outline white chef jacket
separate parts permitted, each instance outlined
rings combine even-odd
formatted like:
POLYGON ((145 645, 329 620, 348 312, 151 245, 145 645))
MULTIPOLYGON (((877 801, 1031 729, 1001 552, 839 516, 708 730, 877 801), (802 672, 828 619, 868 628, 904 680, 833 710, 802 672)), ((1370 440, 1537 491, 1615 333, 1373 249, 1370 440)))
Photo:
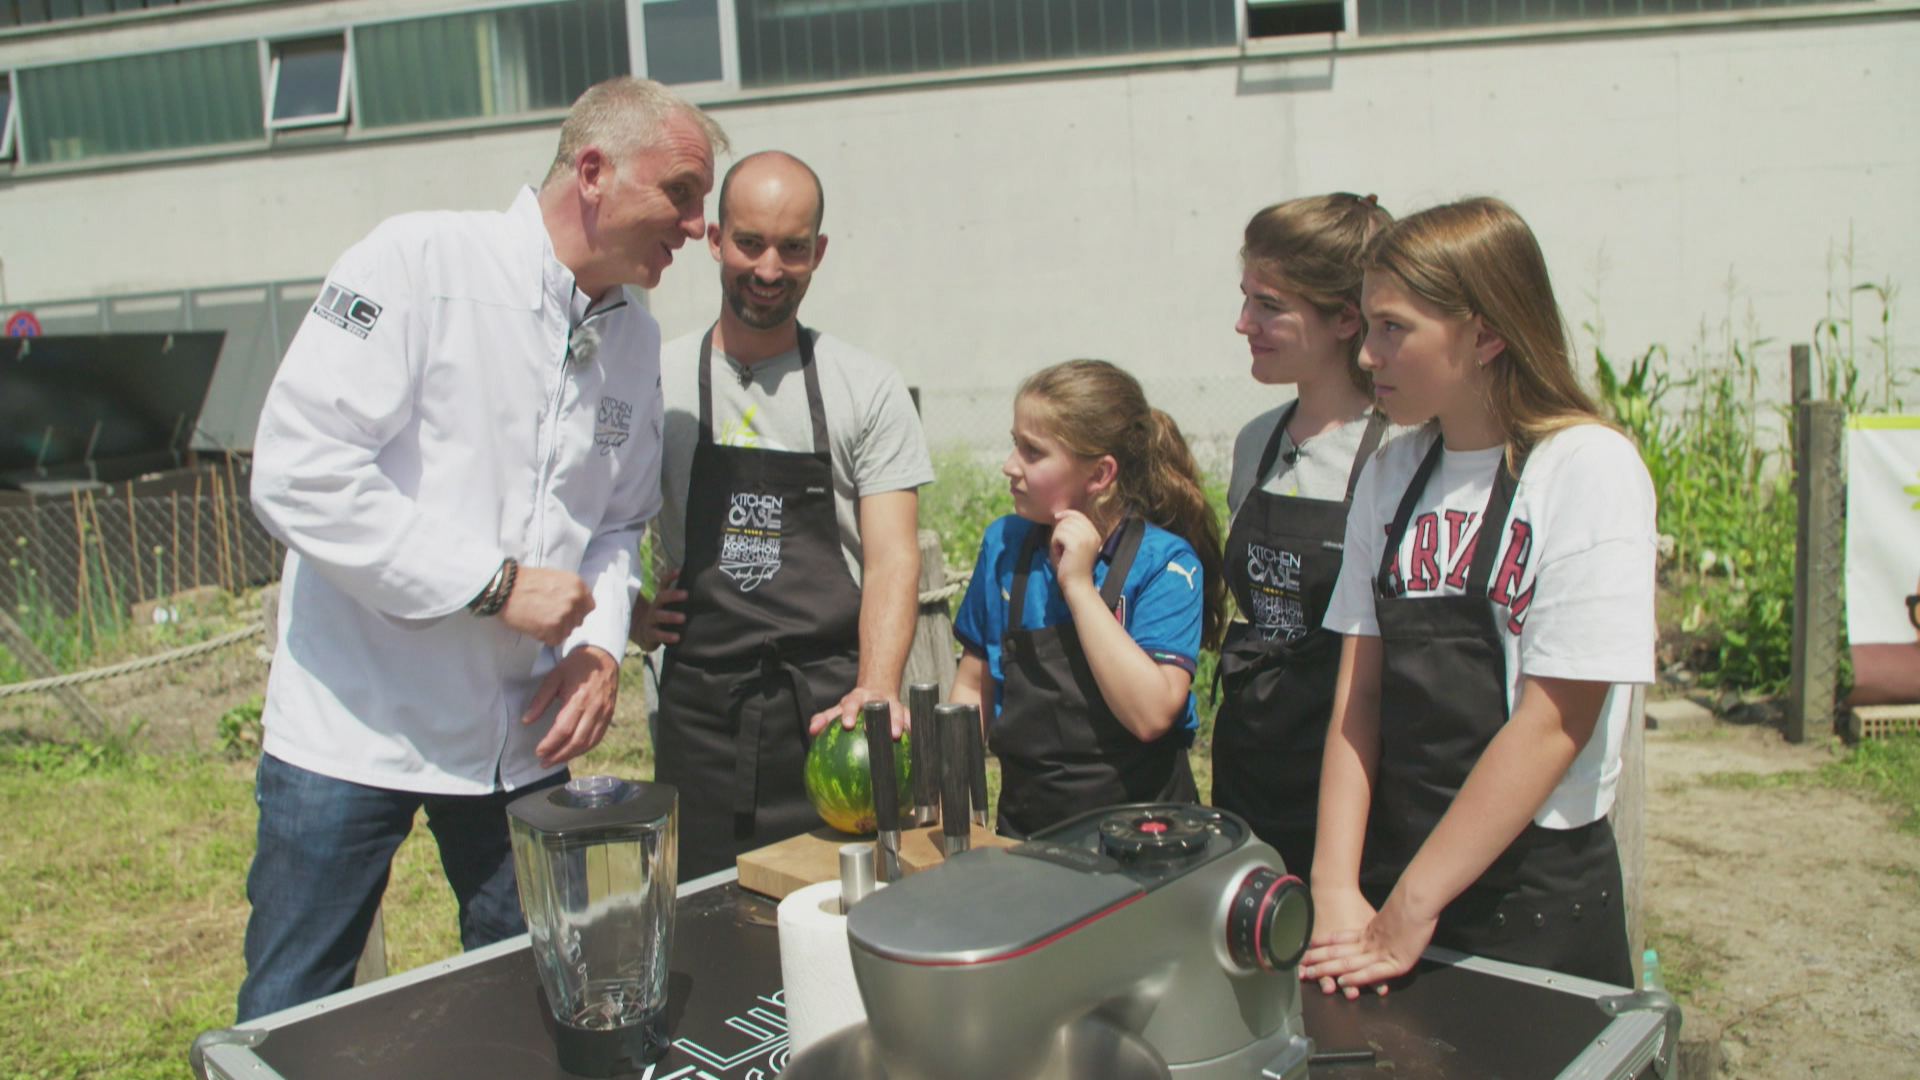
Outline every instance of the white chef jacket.
POLYGON ((623 288, 590 305, 553 251, 533 189, 527 188, 506 213, 419 212, 389 219, 342 256, 286 353, 265 402, 255 445, 252 487, 254 512, 289 549, 283 572, 278 641, 265 705, 265 751, 308 771, 377 787, 441 794, 478 794, 523 786, 548 774, 533 752, 552 717, 524 726, 518 719, 557 658, 586 643, 622 657, 639 573, 637 547, 642 526, 660 507, 659 325, 623 288), (558 651, 467 610, 508 555, 527 566, 575 569, 591 589, 597 607, 558 651), (570 332, 579 341, 598 335, 591 360, 566 364, 570 332))

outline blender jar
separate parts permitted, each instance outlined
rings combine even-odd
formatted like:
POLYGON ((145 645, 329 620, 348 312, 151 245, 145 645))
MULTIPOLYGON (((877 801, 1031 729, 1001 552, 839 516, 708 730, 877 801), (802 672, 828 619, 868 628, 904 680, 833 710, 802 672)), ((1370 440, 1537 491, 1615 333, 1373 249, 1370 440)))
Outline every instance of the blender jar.
POLYGON ((531 949, 552 1011, 558 1063, 569 1073, 604 1078, 638 1070, 665 1054, 669 958, 677 881, 677 791, 671 786, 592 775, 522 797, 508 806, 518 888, 531 939, 531 949))

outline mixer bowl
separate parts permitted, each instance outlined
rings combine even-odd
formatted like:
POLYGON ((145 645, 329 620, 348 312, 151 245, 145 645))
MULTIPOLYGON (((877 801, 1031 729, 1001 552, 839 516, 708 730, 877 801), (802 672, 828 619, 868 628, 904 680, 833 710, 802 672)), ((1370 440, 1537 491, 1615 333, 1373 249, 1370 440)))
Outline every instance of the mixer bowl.
MULTIPOLYGON (((1105 1021, 1088 1017, 1062 1028, 1054 1038, 1053 1051, 1044 1070, 1031 1077, 1008 1077, 1004 1080, 1171 1080, 1171 1073, 1159 1054, 1143 1040, 1105 1021)), ((932 1080, 923 1076, 895 1075, 887 1071, 868 1024, 859 1022, 816 1042, 791 1061, 778 1080, 932 1080)))

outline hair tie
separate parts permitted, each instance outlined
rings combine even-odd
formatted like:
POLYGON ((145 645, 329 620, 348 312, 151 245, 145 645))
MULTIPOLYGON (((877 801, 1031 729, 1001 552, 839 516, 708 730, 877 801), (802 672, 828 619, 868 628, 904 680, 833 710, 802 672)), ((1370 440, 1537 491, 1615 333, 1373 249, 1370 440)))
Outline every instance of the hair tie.
POLYGON ((1377 207, 1378 203, 1378 198, 1377 194, 1367 194, 1363 200, 1370 206, 1377 207))

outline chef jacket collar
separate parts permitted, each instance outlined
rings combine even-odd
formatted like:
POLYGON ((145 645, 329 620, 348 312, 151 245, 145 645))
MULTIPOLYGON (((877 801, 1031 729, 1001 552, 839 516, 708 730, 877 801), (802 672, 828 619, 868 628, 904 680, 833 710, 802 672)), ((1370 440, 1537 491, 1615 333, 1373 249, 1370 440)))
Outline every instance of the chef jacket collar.
POLYGON ((566 313, 569 327, 577 327, 594 307, 609 307, 626 299, 624 287, 614 287, 598 306, 579 289, 574 273, 558 259, 541 213, 537 190, 531 186, 524 186, 506 214, 516 229, 527 237, 534 258, 527 260, 526 266, 539 268, 539 282, 527 281, 528 288, 539 288, 541 307, 551 304, 566 313))

